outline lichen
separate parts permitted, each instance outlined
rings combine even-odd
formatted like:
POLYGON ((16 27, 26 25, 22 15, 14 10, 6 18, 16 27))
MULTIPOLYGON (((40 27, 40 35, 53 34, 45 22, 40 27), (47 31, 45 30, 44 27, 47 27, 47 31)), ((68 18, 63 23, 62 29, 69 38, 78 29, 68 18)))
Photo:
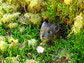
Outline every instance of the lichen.
POLYGON ((18 11, 17 13, 9 14, 4 14, 2 18, 1 19, 2 24, 3 23, 7 23, 12 22, 12 21, 14 18, 19 16, 20 14, 18 11))
POLYGON ((2 40, 1 42, 0 40, 0 50, 3 51, 7 50, 8 45, 7 42, 6 42, 2 40))
POLYGON ((37 25, 41 24, 42 16, 41 18, 40 14, 29 13, 25 13, 24 16, 27 18, 29 18, 29 20, 32 24, 37 25))
POLYGON ((17 28, 18 24, 19 23, 9 23, 8 26, 11 30, 12 29, 17 28))

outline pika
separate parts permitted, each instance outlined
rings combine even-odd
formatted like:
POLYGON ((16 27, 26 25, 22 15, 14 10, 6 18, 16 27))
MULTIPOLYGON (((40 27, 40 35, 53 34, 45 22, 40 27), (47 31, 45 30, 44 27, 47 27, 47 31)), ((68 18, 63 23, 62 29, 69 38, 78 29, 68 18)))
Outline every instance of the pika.
POLYGON ((58 24, 53 24, 45 22, 43 22, 40 30, 40 38, 43 42, 47 42, 51 40, 52 41, 55 35, 59 32, 60 28, 59 24, 57 23, 58 24))

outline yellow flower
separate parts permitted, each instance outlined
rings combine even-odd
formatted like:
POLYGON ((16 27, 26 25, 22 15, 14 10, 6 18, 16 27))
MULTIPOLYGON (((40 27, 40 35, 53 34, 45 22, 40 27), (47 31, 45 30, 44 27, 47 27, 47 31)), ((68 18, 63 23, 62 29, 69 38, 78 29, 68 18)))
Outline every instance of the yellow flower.
POLYGON ((13 42, 14 38, 12 37, 8 37, 8 41, 9 43, 13 42))
POLYGON ((15 47, 18 43, 18 39, 14 40, 13 41, 13 46, 15 47))
POLYGON ((16 47, 18 44, 18 39, 15 40, 14 38, 13 42, 9 45, 9 49, 11 47, 16 47))
POLYGON ((8 37, 8 41, 10 44, 9 43, 9 48, 13 46, 14 47, 16 47, 18 44, 18 39, 14 39, 13 37, 8 37))

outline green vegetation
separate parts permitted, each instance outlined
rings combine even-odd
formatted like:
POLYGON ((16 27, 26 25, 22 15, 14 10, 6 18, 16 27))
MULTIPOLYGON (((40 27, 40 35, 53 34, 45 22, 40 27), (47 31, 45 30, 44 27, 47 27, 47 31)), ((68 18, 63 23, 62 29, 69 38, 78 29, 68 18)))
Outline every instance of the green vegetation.
POLYGON ((82 1, 84 0, 69 0, 72 2, 66 2, 66 0, 52 0, 42 1, 40 6, 35 0, 24 0, 26 1, 21 0, 16 3, 17 0, 9 0, 5 1, 1 0, 0 3, 0 63, 30 63, 28 62, 35 63, 62 63, 60 62, 66 63, 83 63, 84 57, 84 28, 83 30, 84 24, 83 25, 84 18, 84 14, 83 7, 81 7, 84 2, 82 1), (39 53, 37 52, 37 48, 40 44, 43 41, 41 41, 39 36, 40 32, 40 28, 42 21, 43 23, 42 19, 44 20, 48 20, 49 22, 53 22, 54 24, 59 23, 60 25, 60 40, 56 40, 56 36, 54 39, 54 42, 52 43, 48 43, 44 46, 42 47, 45 49, 43 53, 39 53), (33 14, 32 18, 28 15, 26 17, 24 16, 26 13, 35 14, 36 16, 36 18, 33 14), (19 22, 19 19, 21 16, 24 18, 20 19, 20 20, 25 21, 26 24, 19 22), (26 6, 26 9, 25 9, 27 12, 24 11, 24 5, 26 6), (26 22, 30 21, 32 20, 32 22, 27 24, 26 22), (33 2, 37 4, 32 4, 32 2, 30 1, 35 1, 33 2), (15 3, 17 4, 16 6, 14 5, 15 3), (24 4, 25 2, 27 4, 24 4), (38 4, 38 6, 36 5, 38 4), (30 6, 31 5, 33 6, 30 6), (29 9, 31 10, 28 10, 29 9), (41 10, 42 9, 44 10, 41 10), (35 21, 37 22, 34 22, 35 21))

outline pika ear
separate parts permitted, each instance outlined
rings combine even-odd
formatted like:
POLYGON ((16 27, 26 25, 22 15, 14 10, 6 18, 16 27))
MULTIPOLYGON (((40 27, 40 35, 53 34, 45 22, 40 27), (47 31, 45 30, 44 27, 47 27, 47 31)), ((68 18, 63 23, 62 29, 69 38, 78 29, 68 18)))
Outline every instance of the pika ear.
POLYGON ((54 28, 56 31, 57 33, 59 31, 60 27, 61 26, 57 23, 54 28))
POLYGON ((48 24, 49 23, 43 22, 41 27, 46 27, 48 24))

